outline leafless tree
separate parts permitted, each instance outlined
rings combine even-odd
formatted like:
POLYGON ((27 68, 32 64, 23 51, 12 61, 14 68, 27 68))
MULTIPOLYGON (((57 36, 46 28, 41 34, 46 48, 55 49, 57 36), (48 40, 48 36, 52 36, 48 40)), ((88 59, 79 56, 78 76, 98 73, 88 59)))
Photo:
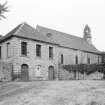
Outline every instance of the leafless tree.
POLYGON ((10 11, 8 9, 7 2, 3 3, 5 4, 0 4, 0 19, 1 21, 3 17, 4 18, 6 19, 6 16, 5 18, 4 13, 10 11))

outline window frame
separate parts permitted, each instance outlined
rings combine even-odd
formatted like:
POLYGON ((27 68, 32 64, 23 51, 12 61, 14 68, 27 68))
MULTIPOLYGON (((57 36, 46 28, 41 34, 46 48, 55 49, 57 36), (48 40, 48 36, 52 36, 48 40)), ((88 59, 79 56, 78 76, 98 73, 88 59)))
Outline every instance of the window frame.
POLYGON ((64 57, 62 53, 61 55, 61 64, 65 63, 64 62, 64 57))
POLYGON ((0 46, 0 59, 2 59, 2 46, 0 46))
POLYGON ((41 57, 41 44, 36 44, 36 57, 41 57))
POLYGON ((100 57, 98 55, 98 65, 100 62, 100 57))
POLYGON ((23 41, 21 43, 21 55, 23 56, 27 56, 27 42, 23 41))
POLYGON ((76 54, 75 59, 75 64, 78 64, 78 56, 76 54))
POLYGON ((87 64, 88 64, 92 63, 90 61, 90 57, 88 57, 87 60, 87 64))
POLYGON ((53 59, 53 47, 49 46, 49 59, 53 59))
POLYGON ((9 50, 10 46, 9 48, 10 44, 10 42, 8 42, 7 45, 7 58, 11 57, 10 56, 9 52, 10 53, 9 51, 10 49, 9 50))

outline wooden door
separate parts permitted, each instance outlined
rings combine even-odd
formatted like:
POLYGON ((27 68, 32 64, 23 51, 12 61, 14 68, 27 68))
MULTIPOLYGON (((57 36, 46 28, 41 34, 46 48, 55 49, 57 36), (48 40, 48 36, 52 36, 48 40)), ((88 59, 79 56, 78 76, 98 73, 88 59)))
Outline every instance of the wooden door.
POLYGON ((27 64, 23 64, 21 67, 21 79, 24 81, 30 80, 29 79, 28 65, 27 64))
POLYGON ((50 66, 48 72, 48 76, 49 80, 54 80, 55 78, 54 67, 52 66, 50 66))

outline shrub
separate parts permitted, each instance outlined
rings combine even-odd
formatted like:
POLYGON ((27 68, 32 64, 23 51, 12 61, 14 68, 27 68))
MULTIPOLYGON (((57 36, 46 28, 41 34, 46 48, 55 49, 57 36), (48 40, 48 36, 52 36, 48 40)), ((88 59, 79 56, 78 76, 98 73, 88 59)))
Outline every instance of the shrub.
POLYGON ((105 74, 104 65, 102 64, 79 64, 77 65, 64 65, 63 68, 70 72, 72 71, 75 72, 77 71, 81 73, 81 74, 86 73, 87 75, 91 74, 95 72, 100 72, 105 74))

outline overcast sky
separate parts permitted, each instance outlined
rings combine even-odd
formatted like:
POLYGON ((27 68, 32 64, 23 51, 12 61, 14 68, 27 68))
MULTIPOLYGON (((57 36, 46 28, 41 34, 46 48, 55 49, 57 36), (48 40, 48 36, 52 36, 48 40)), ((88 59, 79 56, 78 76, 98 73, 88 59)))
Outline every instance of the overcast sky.
MULTIPOLYGON (((85 24, 88 24, 90 26, 92 33, 92 39, 93 43, 97 48, 98 49, 102 51, 105 51, 105 0, 8 0, 8 5, 10 6, 9 10, 11 11, 7 13, 5 13, 5 17, 6 15, 7 19, 2 19, 4 20, 0 21, 0 34, 4 35, 7 33, 16 26, 22 22, 26 22, 34 27, 36 27, 37 24, 60 31, 71 34, 76 36, 83 37, 83 31, 85 24)), ((0 0, 0 3, 3 3, 7 0, 0 0)))

